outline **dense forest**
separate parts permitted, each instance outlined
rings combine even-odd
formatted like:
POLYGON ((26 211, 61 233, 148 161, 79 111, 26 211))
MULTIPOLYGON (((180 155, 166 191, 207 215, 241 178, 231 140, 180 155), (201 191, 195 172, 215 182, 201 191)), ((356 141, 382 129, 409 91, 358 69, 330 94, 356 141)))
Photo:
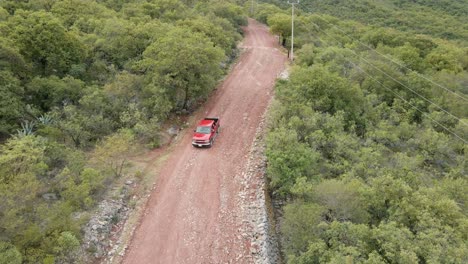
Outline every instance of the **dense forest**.
POLYGON ((170 115, 191 112, 206 98, 226 71, 237 54, 236 45, 241 38, 241 26, 247 22, 243 9, 235 1, 145 0, 7 0, 0 3, 0 201, 0 263, 72 263, 80 260, 81 227, 88 219, 90 213, 114 180, 121 177, 129 155, 140 145, 154 147, 159 145, 159 130, 170 115))
MULTIPOLYGON (((280 80, 275 87, 276 95, 269 114, 269 130, 266 142, 268 166, 269 188, 275 198, 284 202, 280 219, 281 243, 285 261, 291 263, 468 263, 468 148, 468 58, 466 18, 468 7, 467 1, 331 1, 303 1, 296 6, 295 57, 288 80, 280 80)), ((256 18, 269 25, 272 32, 279 35, 282 43, 289 48, 291 37, 291 10, 271 4, 257 5, 256 18)))
MULTIPOLYGON (((303 1, 297 7, 295 38, 296 58, 288 80, 279 80, 269 116, 267 148, 269 187, 275 198, 285 201, 280 222, 282 249, 287 263, 468 263, 468 257, 468 163, 468 47, 467 1, 433 0, 341 0, 303 1)), ((237 54, 236 44, 241 38, 240 27, 246 23, 243 5, 250 8, 250 1, 178 0, 5 0, 0 2, 0 198, 0 263, 73 263, 80 259, 81 228, 110 185, 124 173, 128 155, 136 151, 135 146, 154 147, 160 145, 158 132, 169 116, 192 112, 210 93, 237 54)), ((290 6, 283 1, 265 1, 254 6, 255 17, 280 36, 280 42, 288 48, 291 40, 290 6)))
MULTIPOLYGON (((448 0, 381 0, 377 1, 371 0, 331 0, 323 1, 301 0, 300 5, 304 11, 331 15, 337 18, 357 21, 373 27, 391 27, 401 31, 419 34, 425 34, 451 40, 458 41, 466 45, 468 40, 468 25, 465 20, 468 15, 468 0, 460 0, 456 1, 448 0)), ((274 3, 284 9, 290 8, 286 1, 275 0, 271 1, 261 1, 274 3)))

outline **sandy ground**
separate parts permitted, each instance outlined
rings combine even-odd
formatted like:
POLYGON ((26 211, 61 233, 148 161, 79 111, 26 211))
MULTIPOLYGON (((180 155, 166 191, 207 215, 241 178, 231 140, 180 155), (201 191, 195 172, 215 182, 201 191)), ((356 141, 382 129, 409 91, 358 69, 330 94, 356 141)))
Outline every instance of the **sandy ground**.
POLYGON ((241 46, 245 50, 229 75, 209 100, 197 118, 205 116, 220 117, 221 130, 212 148, 198 149, 191 146, 191 129, 179 140, 162 168, 155 188, 152 192, 139 225, 136 229, 122 262, 139 264, 152 263, 253 263, 250 248, 251 242, 248 237, 242 235, 245 225, 250 225, 243 214, 242 206, 248 205, 248 201, 238 195, 241 189, 241 175, 245 173, 249 152, 255 137, 256 130, 271 98, 274 82, 285 66, 286 57, 277 44, 277 38, 271 35, 266 27, 250 19, 249 24, 245 29, 245 38, 241 46))

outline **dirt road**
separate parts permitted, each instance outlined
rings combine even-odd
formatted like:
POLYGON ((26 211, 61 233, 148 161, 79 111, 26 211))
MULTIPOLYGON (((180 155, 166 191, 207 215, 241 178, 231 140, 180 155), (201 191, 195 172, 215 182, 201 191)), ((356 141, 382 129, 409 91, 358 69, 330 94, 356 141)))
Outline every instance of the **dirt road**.
POLYGON ((216 116, 221 118, 221 131, 212 148, 200 149, 191 147, 191 129, 186 132, 161 170, 155 190, 151 194, 144 216, 134 235, 122 263, 144 264, 149 263, 162 263, 166 264, 179 263, 253 263, 250 253, 250 240, 242 232, 249 223, 244 218, 241 207, 248 206, 249 202, 238 195, 241 188, 240 178, 245 169, 249 151, 255 136, 256 129, 270 99, 273 86, 276 78, 284 68, 286 57, 279 49, 276 38, 270 35, 266 27, 250 19, 245 31, 245 37, 242 46, 245 50, 240 59, 224 82, 217 90, 201 112, 199 118, 203 116, 216 116))

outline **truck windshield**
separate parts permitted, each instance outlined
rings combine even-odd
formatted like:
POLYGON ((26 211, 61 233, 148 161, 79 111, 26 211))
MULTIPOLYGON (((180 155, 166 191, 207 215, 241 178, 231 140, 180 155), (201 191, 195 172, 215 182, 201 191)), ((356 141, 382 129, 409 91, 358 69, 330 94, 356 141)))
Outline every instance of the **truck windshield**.
POLYGON ((196 130, 197 133, 210 134, 211 132, 211 128, 207 126, 198 126, 196 130))

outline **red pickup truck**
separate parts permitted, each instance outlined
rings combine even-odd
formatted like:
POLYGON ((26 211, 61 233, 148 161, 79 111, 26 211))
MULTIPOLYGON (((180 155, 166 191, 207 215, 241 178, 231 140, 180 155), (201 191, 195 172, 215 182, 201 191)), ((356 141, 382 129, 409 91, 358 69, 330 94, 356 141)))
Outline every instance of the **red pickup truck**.
POLYGON ((218 135, 220 126, 220 122, 219 118, 205 118, 199 122, 197 127, 195 131, 194 129, 194 134, 192 140, 192 145, 196 147, 200 147, 205 146, 211 147, 215 138, 218 135))

